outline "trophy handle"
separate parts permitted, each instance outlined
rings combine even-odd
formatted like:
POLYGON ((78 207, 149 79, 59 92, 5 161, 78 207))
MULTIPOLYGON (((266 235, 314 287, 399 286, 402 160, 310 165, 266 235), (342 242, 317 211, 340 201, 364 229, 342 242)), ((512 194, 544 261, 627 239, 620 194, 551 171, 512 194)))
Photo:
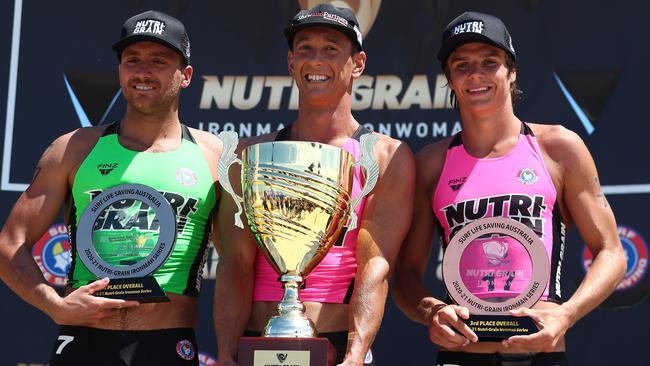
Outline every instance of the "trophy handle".
POLYGON ((241 163, 235 152, 238 145, 238 134, 232 131, 223 131, 218 134, 218 136, 222 141, 223 145, 222 149, 222 153, 217 166, 217 175, 218 173, 220 183, 225 191, 231 195, 238 209, 234 216, 236 226, 243 229, 244 228, 243 223, 240 217, 243 211, 243 205, 242 207, 243 198, 236 194, 230 182, 229 175, 230 166, 235 163, 241 163))
POLYGON ((357 226, 357 221, 358 219, 355 210, 362 198, 369 194, 375 186, 379 175, 379 167, 374 154, 374 147, 380 138, 373 133, 368 133, 360 137, 361 159, 353 165, 360 166, 365 170, 366 180, 359 195, 353 199, 350 205, 350 212, 348 228, 349 231, 354 230, 357 226))

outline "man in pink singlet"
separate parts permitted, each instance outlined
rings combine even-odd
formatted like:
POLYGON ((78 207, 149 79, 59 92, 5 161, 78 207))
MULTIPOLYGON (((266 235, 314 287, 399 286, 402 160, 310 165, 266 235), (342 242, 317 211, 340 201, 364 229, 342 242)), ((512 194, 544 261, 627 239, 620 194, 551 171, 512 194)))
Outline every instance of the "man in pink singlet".
MULTIPOLYGON (((337 350, 337 363, 344 365, 372 364, 372 356, 368 352, 382 319, 391 269, 410 225, 415 176, 415 161, 407 145, 390 137, 374 133, 380 138, 373 150, 379 165, 379 178, 376 186, 357 209, 360 224, 357 229, 343 232, 322 262, 308 275, 305 288, 300 291, 300 298, 306 306, 306 315, 314 322, 320 336, 329 338, 337 350)), ((326 4, 299 12, 284 32, 289 44, 288 68, 299 90, 299 107, 297 119, 284 129, 270 134, 249 139, 241 144, 245 146, 262 142, 288 140, 311 141, 333 145, 349 151, 357 161, 360 156, 359 137, 370 132, 351 115, 352 84, 364 71, 366 58, 357 20, 352 11, 326 4)), ((238 342, 241 335, 258 336, 269 318, 277 312, 276 307, 282 296, 282 289, 276 274, 260 253, 249 230, 241 230, 233 226, 232 216, 236 211, 233 200, 227 197, 222 200, 220 209, 221 255, 218 268, 214 315, 220 366, 236 364, 238 342)), ((359 168, 354 172, 353 197, 358 194, 365 178, 359 168)))
MULTIPOLYGON (((416 198, 412 225, 397 262, 393 298, 406 315, 428 327, 430 340, 439 346, 437 365, 566 365, 564 334, 572 325, 606 299, 623 277, 626 268, 624 252, 619 240, 614 216, 602 191, 593 159, 579 136, 559 125, 544 125, 521 122, 513 112, 513 103, 521 92, 516 85, 516 56, 510 35, 500 19, 486 14, 467 12, 454 19, 444 30, 438 56, 452 91, 452 99, 462 118, 463 130, 456 135, 425 147, 416 156, 416 198), (462 321, 470 317, 468 308, 434 298, 425 287, 423 280, 436 226, 446 246, 465 225, 490 217, 505 217, 524 224, 541 239, 548 254, 550 274, 541 298, 534 306, 511 311, 512 316, 530 316, 540 329, 537 333, 525 336, 513 336, 500 342, 477 342, 477 335, 462 321), (560 288, 564 248, 565 228, 571 224, 575 224, 594 257, 594 261, 583 281, 572 296, 565 297, 560 288)), ((531 259, 511 242, 494 237, 482 237, 467 247, 459 264, 461 276, 469 291, 481 299, 500 299, 521 291, 531 279, 531 259), (498 262, 506 262, 499 272, 490 269, 498 262)))

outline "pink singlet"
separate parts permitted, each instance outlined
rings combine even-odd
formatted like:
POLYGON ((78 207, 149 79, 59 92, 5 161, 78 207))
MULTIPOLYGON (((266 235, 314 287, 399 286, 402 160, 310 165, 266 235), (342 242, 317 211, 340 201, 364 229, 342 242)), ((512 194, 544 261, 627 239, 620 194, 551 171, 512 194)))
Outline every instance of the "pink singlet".
MULTIPOLYGON (((358 227, 352 231, 342 230, 338 240, 321 262, 312 271, 307 277, 299 296, 301 301, 306 301, 328 303, 349 303, 354 284, 354 278, 357 266, 356 255, 356 244, 358 233, 358 227)), ((280 301, 284 293, 281 284, 278 280, 279 276, 268 263, 258 248, 255 263, 255 279, 253 301, 280 301)), ((353 155, 355 161, 359 161, 361 154, 358 138, 363 134, 371 132, 362 127, 341 147, 353 155)), ((360 167, 355 167, 354 172, 353 188, 351 197, 355 197, 360 193, 364 180, 363 174, 360 167)), ((366 200, 364 196, 355 210, 360 224, 366 200)), ((285 135, 281 131, 275 141, 286 140, 279 135, 285 135)))
MULTIPOLYGON (((447 151, 444 166, 435 191, 433 202, 433 210, 444 231, 444 246, 464 225, 479 219, 489 217, 505 217, 519 221, 529 227, 542 239, 549 259, 550 277, 541 300, 561 302, 561 272, 564 249, 565 230, 556 200, 556 190, 544 162, 536 139, 528 126, 522 122, 522 130, 516 146, 504 156, 491 159, 479 159, 469 155, 463 145, 460 133, 454 138, 447 151)), ((469 244, 460 261, 461 279, 470 292, 482 299, 512 297, 521 293, 529 284, 531 275, 531 261, 525 248, 515 240, 507 236, 494 235, 489 237, 481 237, 469 244)))

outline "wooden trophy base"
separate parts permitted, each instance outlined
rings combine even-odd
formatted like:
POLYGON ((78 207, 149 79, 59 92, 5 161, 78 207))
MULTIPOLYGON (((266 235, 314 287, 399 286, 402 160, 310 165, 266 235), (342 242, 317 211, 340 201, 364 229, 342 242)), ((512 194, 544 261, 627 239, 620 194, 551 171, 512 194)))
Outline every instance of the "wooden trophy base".
POLYGON ((239 366, 278 366, 286 365, 299 366, 334 366, 336 363, 336 350, 327 338, 281 338, 259 337, 242 337, 239 342, 238 363, 239 366))

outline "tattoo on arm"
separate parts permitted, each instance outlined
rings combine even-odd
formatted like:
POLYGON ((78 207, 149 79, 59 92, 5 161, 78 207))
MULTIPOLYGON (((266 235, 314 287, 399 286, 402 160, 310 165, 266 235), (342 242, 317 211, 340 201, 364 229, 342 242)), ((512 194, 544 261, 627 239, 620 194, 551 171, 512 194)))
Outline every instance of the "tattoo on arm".
MULTIPOLYGON (((40 160, 36 167, 34 173, 32 180, 32 185, 40 173, 42 168, 41 166, 41 162, 40 160)), ((43 159, 53 147, 54 143, 52 143, 46 148, 41 157, 41 161, 43 159)))
POLYGON ((38 176, 41 170, 41 167, 39 166, 38 165, 35 169, 34 174, 32 180, 31 184, 32 183, 33 184, 38 176))
POLYGON ((596 198, 601 199, 605 208, 609 208, 609 205, 601 186, 598 177, 594 177, 593 181, 594 187, 595 187, 597 192, 596 197, 596 198))
POLYGON ((27 267, 23 265, 19 265, 11 268, 11 276, 13 280, 17 283, 20 283, 25 275, 27 271, 27 267))

